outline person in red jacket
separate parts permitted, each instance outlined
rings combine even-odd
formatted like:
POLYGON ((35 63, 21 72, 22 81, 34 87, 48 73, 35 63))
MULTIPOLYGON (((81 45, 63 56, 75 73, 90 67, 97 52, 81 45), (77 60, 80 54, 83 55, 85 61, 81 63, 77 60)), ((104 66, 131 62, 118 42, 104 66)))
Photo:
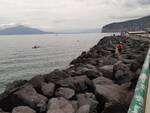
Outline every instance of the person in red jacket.
POLYGON ((122 48, 123 50, 124 46, 122 42, 119 42, 119 44, 116 44, 115 49, 116 47, 116 51, 119 51, 117 52, 122 53, 122 48))

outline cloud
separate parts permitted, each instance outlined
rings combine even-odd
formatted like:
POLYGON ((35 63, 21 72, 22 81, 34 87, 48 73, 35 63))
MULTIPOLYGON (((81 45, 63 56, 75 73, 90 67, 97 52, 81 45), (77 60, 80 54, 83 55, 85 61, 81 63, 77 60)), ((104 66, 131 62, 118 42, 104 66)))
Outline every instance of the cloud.
POLYGON ((13 23, 29 25, 34 27, 34 26, 54 31, 55 30, 74 29, 93 28, 97 28, 107 23, 115 21, 120 21, 133 18, 136 18, 150 14, 150 0, 0 0, 0 24, 4 24, 13 23))

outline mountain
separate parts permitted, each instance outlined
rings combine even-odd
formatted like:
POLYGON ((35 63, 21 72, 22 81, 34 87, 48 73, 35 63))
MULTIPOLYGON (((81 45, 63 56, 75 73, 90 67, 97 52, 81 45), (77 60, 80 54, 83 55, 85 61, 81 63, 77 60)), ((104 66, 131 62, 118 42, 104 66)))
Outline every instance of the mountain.
POLYGON ((28 34, 49 34, 53 32, 46 32, 35 28, 31 28, 23 25, 19 25, 17 26, 11 27, 3 29, 0 30, 0 35, 18 35, 21 34, 19 35, 28 34))
POLYGON ((130 31, 140 31, 146 29, 150 29, 150 16, 145 16, 145 17, 137 19, 127 21, 115 23, 113 23, 106 25, 102 28, 102 32, 115 32, 130 31))

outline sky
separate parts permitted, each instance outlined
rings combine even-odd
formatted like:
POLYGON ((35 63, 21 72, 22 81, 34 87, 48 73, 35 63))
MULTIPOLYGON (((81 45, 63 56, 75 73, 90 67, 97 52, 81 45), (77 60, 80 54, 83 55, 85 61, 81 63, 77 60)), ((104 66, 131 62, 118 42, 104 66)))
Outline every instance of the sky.
POLYGON ((113 22, 122 21, 130 19, 138 18, 143 16, 150 15, 150 0, 0 0, 0 26, 4 27, 5 26, 9 26, 16 25, 20 24, 39 28, 48 31, 63 31, 70 30, 85 29, 100 28, 104 25, 113 22))

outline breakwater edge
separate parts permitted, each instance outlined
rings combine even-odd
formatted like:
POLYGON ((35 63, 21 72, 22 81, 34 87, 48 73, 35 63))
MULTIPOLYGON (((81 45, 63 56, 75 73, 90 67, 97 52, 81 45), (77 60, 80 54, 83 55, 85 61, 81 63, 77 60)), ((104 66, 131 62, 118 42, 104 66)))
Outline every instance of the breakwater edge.
POLYGON ((19 112, 24 113, 127 113, 128 108, 130 104, 139 75, 149 47, 149 43, 144 41, 134 40, 130 38, 118 36, 109 36, 102 39, 93 47, 87 52, 82 52, 82 54, 71 62, 69 68, 62 70, 57 69, 48 74, 38 75, 29 80, 24 80, 16 81, 7 85, 5 92, 0 95, 0 107, 2 112, 17 113, 19 112), (116 56, 115 51, 115 46, 118 42, 122 42, 125 48, 123 50, 121 55, 121 59, 116 56))

